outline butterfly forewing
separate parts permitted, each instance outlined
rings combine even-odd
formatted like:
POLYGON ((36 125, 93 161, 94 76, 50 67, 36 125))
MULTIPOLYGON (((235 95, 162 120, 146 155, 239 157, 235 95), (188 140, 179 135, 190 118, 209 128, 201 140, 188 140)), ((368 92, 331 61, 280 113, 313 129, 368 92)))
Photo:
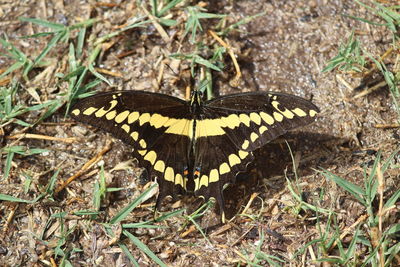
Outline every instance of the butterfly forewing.
POLYGON ((72 109, 71 116, 75 119, 102 129, 112 134, 116 137, 133 146, 133 156, 138 159, 140 166, 145 167, 151 177, 157 176, 160 184, 160 196, 175 195, 186 189, 186 181, 183 177, 184 168, 188 165, 188 150, 192 128, 192 116, 190 112, 190 107, 187 102, 180 99, 161 94, 143 92, 139 91, 120 91, 122 92, 105 93, 86 98, 76 104, 72 109))

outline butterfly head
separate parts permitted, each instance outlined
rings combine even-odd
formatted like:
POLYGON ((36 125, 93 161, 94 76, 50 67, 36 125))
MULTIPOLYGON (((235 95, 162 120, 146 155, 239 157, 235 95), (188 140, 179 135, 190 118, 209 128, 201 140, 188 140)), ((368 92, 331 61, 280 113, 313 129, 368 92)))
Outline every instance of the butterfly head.
POLYGON ((190 104, 191 107, 193 113, 194 112, 199 109, 202 105, 202 99, 203 93, 201 91, 195 90, 191 93, 190 104))

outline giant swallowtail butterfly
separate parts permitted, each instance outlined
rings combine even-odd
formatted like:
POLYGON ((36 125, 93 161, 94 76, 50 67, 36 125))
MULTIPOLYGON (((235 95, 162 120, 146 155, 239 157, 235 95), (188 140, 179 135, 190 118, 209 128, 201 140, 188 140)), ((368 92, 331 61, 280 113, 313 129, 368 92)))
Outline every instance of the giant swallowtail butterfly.
POLYGON ((223 211, 224 203, 222 192, 224 185, 235 182, 235 177, 240 171, 244 171, 253 158, 252 152, 291 129, 311 123, 319 111, 317 107, 309 101, 293 95, 273 92, 256 92, 233 94, 215 98, 204 102, 199 91, 195 91, 189 101, 162 94, 139 91, 116 91, 118 92, 102 93, 88 97, 80 101, 73 107, 71 115, 75 119, 102 129, 129 144, 133 147, 133 156, 139 160, 139 165, 147 169, 148 174, 159 182, 159 195, 157 201, 158 209, 162 199, 168 195, 174 196, 191 192, 196 196, 202 196, 206 199, 214 197, 223 211))

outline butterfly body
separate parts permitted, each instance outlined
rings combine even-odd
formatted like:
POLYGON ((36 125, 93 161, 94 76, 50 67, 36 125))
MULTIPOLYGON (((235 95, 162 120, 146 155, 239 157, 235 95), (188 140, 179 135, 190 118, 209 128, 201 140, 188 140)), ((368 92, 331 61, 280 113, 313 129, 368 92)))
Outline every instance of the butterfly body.
POLYGON ((253 151, 289 130, 312 122, 319 111, 317 107, 309 101, 292 95, 272 92, 255 92, 235 94, 219 97, 204 102, 200 92, 195 91, 188 101, 162 94, 139 91, 118 91, 98 94, 79 101, 72 109, 71 116, 76 120, 93 125, 111 133, 133 147, 133 154, 141 166, 145 167, 151 177, 155 177, 160 187, 160 191, 157 203, 158 208, 162 199, 169 194, 173 196, 190 192, 207 199, 213 196, 223 209, 223 186, 228 183, 233 183, 237 174, 246 169, 247 164, 253 160, 253 151))

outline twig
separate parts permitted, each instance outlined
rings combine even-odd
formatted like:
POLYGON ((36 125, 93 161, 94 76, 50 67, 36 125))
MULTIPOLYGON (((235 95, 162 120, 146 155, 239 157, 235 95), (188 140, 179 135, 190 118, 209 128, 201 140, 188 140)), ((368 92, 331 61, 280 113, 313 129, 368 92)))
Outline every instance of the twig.
MULTIPOLYGON (((377 174, 378 188, 377 190, 379 194, 379 202, 378 223, 378 236, 379 240, 381 240, 383 231, 382 226, 384 213, 383 210, 383 198, 384 186, 385 186, 384 182, 384 178, 381 170, 381 166, 379 162, 378 161, 377 170, 377 174)), ((380 267, 384 267, 385 263, 384 259, 384 247, 381 243, 379 253, 380 267)))
POLYGON ((106 69, 100 68, 95 68, 95 69, 97 72, 105 74, 111 76, 120 78, 124 77, 122 76, 124 75, 118 72, 114 72, 106 69))
POLYGON ((180 235, 181 238, 183 238, 190 234, 191 233, 195 231, 196 231, 196 229, 195 225, 191 225, 188 230, 187 230, 181 234, 180 235))
POLYGON ((53 257, 50 257, 50 262, 52 267, 57 267, 57 265, 53 257))
POLYGON ((90 160, 76 173, 72 176, 67 179, 64 183, 57 188, 55 192, 56 194, 60 192, 61 191, 73 181, 80 176, 88 169, 90 168, 99 161, 102 157, 102 155, 109 151, 111 148, 111 143, 107 143, 105 147, 94 157, 90 160))
POLYGON ((252 194, 247 204, 244 209, 241 213, 244 214, 250 207, 255 198, 258 196, 258 193, 252 193, 252 194))
MULTIPOLYGON (((343 238, 353 230, 356 226, 364 221, 368 218, 368 215, 366 214, 361 216, 360 216, 355 223, 354 223, 343 231, 344 232, 340 235, 339 240, 343 240, 343 238)), ((336 240, 329 248, 328 251, 329 251, 334 248, 337 244, 336 240)))
POLYGON ((230 85, 234 87, 237 87, 239 84, 239 80, 240 80, 242 75, 240 69, 239 64, 238 64, 235 56, 230 46, 217 35, 214 31, 210 30, 207 32, 218 42, 226 49, 232 60, 236 71, 236 76, 230 81, 230 85))
POLYGON ((229 246, 232 247, 239 243, 255 226, 254 225, 252 226, 248 229, 235 241, 229 246))
POLYGON ((354 89, 348 82, 344 80, 344 79, 341 75, 337 74, 336 77, 337 80, 343 85, 351 91, 355 90, 354 89))
POLYGON ((77 142, 77 138, 73 137, 67 138, 61 138, 57 137, 49 136, 39 134, 21 133, 23 134, 18 134, 11 136, 6 137, 6 139, 25 139, 23 138, 34 139, 46 140, 55 141, 69 143, 73 143, 77 142))
POLYGON ((5 235, 12 220, 15 214, 15 212, 19 206, 18 202, 17 204, 14 205, 11 210, 9 216, 8 214, 7 219, 3 227, 3 235, 5 235))
POLYGON ((374 127, 376 128, 389 129, 396 128, 400 128, 400 124, 394 123, 390 124, 375 124, 374 127))
POLYGON ((371 93, 387 85, 386 81, 382 81, 377 84, 361 92, 353 97, 355 99, 362 97, 371 93))
POLYGON ((162 26, 158 23, 157 18, 152 15, 143 5, 142 8, 142 9, 149 18, 153 24, 156 30, 158 31, 162 38, 166 43, 170 43, 171 39, 167 33, 162 26))

